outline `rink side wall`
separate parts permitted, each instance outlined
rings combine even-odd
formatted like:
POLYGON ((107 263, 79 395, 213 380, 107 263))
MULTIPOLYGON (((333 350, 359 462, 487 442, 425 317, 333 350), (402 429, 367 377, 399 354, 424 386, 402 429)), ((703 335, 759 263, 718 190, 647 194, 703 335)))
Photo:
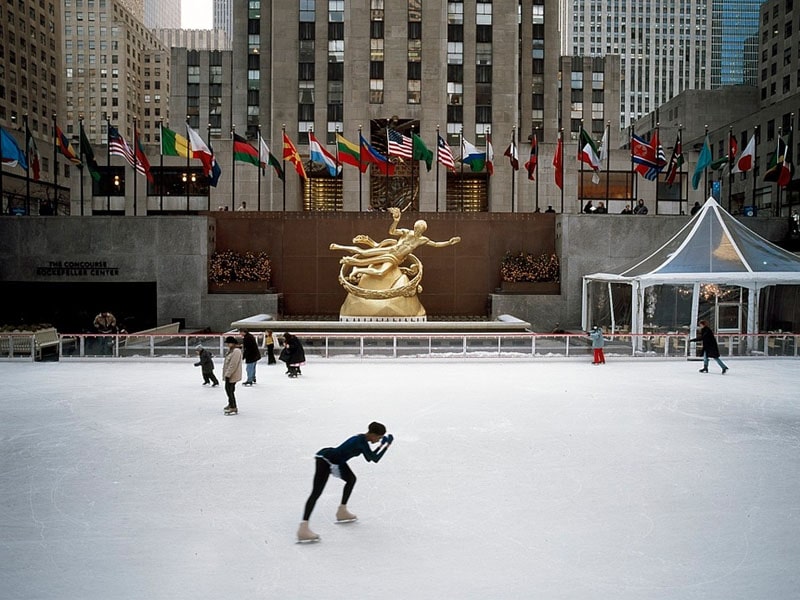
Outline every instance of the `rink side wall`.
MULTIPOLYGON (((329 251, 329 243, 349 244, 356 234, 368 234, 378 241, 386 238, 390 219, 384 213, 260 213, 252 212, 190 216, 110 217, 0 217, 0 294, 11 284, 61 283, 78 285, 82 283, 149 283, 155 285, 156 325, 180 319, 189 327, 206 327, 223 332, 233 320, 257 313, 292 315, 336 315, 345 295, 337 281, 339 253, 329 251), (240 251, 267 251, 273 262, 273 286, 277 294, 208 294, 207 269, 209 256, 216 250, 240 251)), ((445 316, 494 316, 509 313, 532 323, 535 331, 551 331, 557 322, 563 328, 578 328, 580 321, 582 275, 611 270, 627 265, 658 247, 686 223, 686 216, 561 215, 489 213, 408 213, 399 226, 410 228, 418 217, 428 221, 427 235, 437 242, 461 235, 462 243, 442 249, 422 248, 417 252, 424 265, 422 300, 429 314, 445 316), (498 293, 500 260, 506 252, 557 253, 561 261, 561 287, 558 295, 526 295, 498 293)), ((743 218, 748 226, 771 241, 780 242, 790 235, 787 218, 743 218)), ((87 313, 115 308, 97 297, 97 306, 86 306, 87 313)), ((14 319, 2 309, 0 324, 14 319)), ((57 307, 59 298, 48 299, 57 307)))

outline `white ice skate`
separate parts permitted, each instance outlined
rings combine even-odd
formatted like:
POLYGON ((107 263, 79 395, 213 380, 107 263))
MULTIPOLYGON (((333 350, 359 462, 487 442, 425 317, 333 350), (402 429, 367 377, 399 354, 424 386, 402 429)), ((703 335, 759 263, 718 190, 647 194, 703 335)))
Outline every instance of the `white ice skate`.
POLYGON ((337 523, 349 523, 357 520, 357 516, 351 513, 347 510, 346 505, 340 505, 337 511, 336 515, 337 523))
POLYGON ((320 541, 320 536, 311 530, 308 524, 308 521, 302 521, 298 529, 297 535, 298 543, 311 543, 320 541))

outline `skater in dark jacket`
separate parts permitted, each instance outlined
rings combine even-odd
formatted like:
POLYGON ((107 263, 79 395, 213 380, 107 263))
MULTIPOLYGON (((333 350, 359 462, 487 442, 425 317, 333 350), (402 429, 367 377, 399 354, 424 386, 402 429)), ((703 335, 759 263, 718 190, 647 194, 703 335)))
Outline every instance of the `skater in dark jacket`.
POLYGON ((242 329, 243 337, 242 345, 243 357, 247 377, 246 381, 241 385, 245 386, 251 386, 256 383, 256 364, 261 358, 261 354, 255 337, 246 329, 242 329))
POLYGON ((219 383, 214 373, 214 363, 211 353, 200 344, 197 344, 196 349, 198 356, 198 362, 194 363, 194 366, 200 366, 204 383, 202 384, 207 386, 210 382, 214 388, 219 385, 219 383))
POLYGON ((709 358, 713 358, 721 368, 723 376, 729 369, 720 358, 719 348, 713 332, 709 326, 707 320, 700 320, 699 324, 701 328, 699 336, 690 340, 690 342, 701 342, 703 346, 703 368, 699 371, 702 373, 708 373, 708 368, 709 358))
POLYGON ((295 378, 301 374, 300 368, 305 362, 305 353, 301 342, 296 336, 287 332, 283 334, 284 346, 278 358, 287 364, 287 375, 291 378, 295 378))
POLYGON ((377 422, 371 422, 366 433, 352 436, 336 448, 327 447, 319 450, 315 457, 315 473, 312 491, 306 503, 301 524, 298 530, 298 542, 318 541, 319 536, 310 529, 308 523, 316 502, 322 493, 331 474, 345 481, 341 503, 336 514, 337 522, 348 522, 355 521, 357 517, 348 511, 346 506, 357 479, 347 464, 348 460, 362 454, 367 461, 378 463, 393 441, 392 434, 386 435, 386 426, 377 422), (370 444, 381 443, 377 450, 373 451, 370 444))

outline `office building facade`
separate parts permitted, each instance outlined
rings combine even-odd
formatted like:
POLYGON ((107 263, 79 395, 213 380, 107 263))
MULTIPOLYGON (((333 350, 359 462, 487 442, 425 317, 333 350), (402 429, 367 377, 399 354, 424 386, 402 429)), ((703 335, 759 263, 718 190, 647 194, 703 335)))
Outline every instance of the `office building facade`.
POLYGON ((557 35, 558 3, 554 0, 523 0, 516 11, 499 10, 499 4, 477 0, 451 1, 442 5, 414 0, 393 3, 382 0, 301 0, 297 5, 251 0, 236 6, 233 15, 233 39, 243 41, 233 49, 233 123, 252 140, 258 131, 280 152, 284 131, 307 159, 310 132, 333 153, 338 133, 357 145, 361 134, 381 154, 387 151, 387 128, 420 136, 428 148, 436 152, 437 131, 458 159, 462 137, 485 153, 490 140, 494 153, 495 173, 440 169, 429 173, 415 161, 395 160, 395 174, 387 176, 372 168, 363 176, 348 165, 337 179, 329 177, 320 166, 312 166, 307 182, 287 172, 286 185, 273 180, 273 190, 290 209, 325 210, 382 210, 390 202, 426 210, 466 210, 493 211, 534 210, 534 192, 527 179, 512 171, 503 153, 514 138, 521 164, 526 161, 534 132, 542 153, 540 172, 541 196, 554 191, 551 163, 561 126, 568 141, 573 140, 583 122, 588 130, 594 122, 598 141, 607 120, 618 131, 616 74, 604 75, 607 65, 619 64, 617 59, 589 61, 585 87, 583 62, 576 70, 580 91, 573 89, 571 72, 563 75, 557 35))
MULTIPOLYGON (((26 123, 37 148, 39 157, 39 179, 28 186, 26 171, 17 166, 3 164, 1 195, 3 213, 37 213, 40 202, 44 202, 52 212, 68 195, 64 185, 69 169, 60 165, 53 154, 54 117, 63 112, 63 103, 58 84, 62 67, 61 46, 61 3, 57 0, 37 1, 25 0, 0 4, 0 114, 0 126, 12 137, 24 152, 26 145, 26 123), (33 204, 28 197, 28 191, 33 199, 33 204)), ((33 167, 29 177, 34 178, 33 167)))

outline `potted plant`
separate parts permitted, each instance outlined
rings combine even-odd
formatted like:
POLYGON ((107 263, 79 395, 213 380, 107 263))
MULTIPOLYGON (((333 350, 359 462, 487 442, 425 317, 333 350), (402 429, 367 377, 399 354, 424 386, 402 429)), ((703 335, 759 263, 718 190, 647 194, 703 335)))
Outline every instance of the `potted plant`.
POLYGON ((558 256, 554 254, 535 255, 521 251, 516 253, 507 252, 501 262, 500 270, 501 280, 501 291, 505 293, 544 294, 560 294, 560 268, 558 256))
POLYGON ((271 262, 268 255, 264 252, 253 252, 239 253, 229 250, 213 253, 209 261, 208 275, 209 291, 219 293, 266 293, 270 287, 271 277, 271 262))

